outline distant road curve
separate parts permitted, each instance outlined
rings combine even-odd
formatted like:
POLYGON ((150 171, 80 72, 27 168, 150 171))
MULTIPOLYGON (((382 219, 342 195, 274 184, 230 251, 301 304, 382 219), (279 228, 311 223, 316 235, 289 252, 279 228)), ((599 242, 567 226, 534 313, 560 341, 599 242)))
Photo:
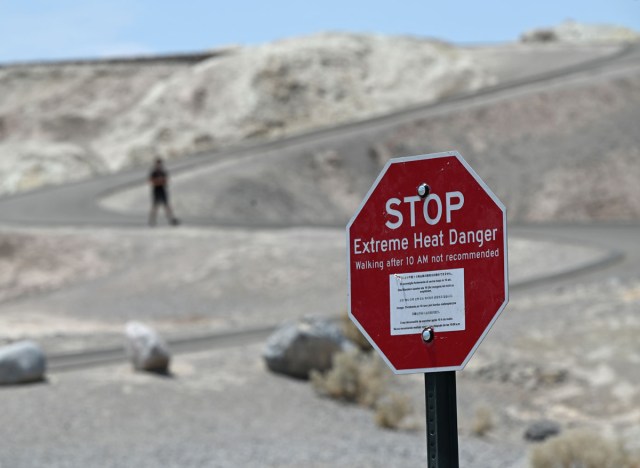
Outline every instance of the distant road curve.
MULTIPOLYGON (((633 66, 640 63, 640 44, 632 44, 613 54, 559 70, 483 89, 475 92, 452 97, 436 103, 411 108, 374 118, 267 142, 251 142, 221 151, 192 155, 169 165, 173 174, 201 167, 226 166, 245 163, 251 159, 261 157, 268 150, 278 150, 296 154, 339 141, 363 141, 383 130, 418 119, 447 113, 463 107, 482 104, 507 98, 515 94, 528 92, 600 71, 618 67, 633 66)), ((131 169, 114 174, 103 175, 87 180, 58 186, 46 187, 29 192, 0 198, 0 224, 37 226, 96 226, 139 227, 145 222, 137 215, 107 211, 99 206, 98 201, 106 195, 122 189, 143 184, 147 167, 131 169)), ((215 219, 188 219, 190 225, 211 226, 216 225, 215 219)), ((273 224, 250 225, 253 228, 285 228, 291 225, 273 224)), ((235 223, 238 228, 249 225, 235 223)))
MULTIPOLYGON (((534 289, 544 289, 581 280, 600 282, 608 281, 612 276, 622 279, 635 275, 636 279, 640 274, 640 224, 619 224, 602 225, 554 225, 522 226, 512 228, 511 232, 517 235, 532 238, 567 240, 609 248, 608 252, 600 259, 582 268, 545 278, 538 277, 524 280, 510 286, 511 297, 534 289)), ((275 329, 274 324, 260 327, 244 329, 231 332, 220 332, 191 336, 169 338, 168 342, 173 353, 182 354, 206 350, 231 348, 264 342, 275 329)), ((122 346, 112 347, 51 355, 47 356, 49 371, 54 373, 70 371, 122 362, 127 359, 122 346)))

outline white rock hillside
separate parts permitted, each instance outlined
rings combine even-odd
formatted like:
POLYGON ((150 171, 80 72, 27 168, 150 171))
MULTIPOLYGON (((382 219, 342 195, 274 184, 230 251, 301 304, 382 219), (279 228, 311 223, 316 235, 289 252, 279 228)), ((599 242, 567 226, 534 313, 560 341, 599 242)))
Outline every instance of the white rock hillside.
POLYGON ((0 67, 0 193, 20 191, 51 183, 58 183, 90 176, 107 170, 105 159, 108 152, 95 144, 96 138, 109 132, 115 120, 142 99, 151 86, 184 68, 184 64, 98 64, 74 64, 0 67))
POLYGON ((48 67, 0 67, 0 193, 13 192, 149 162, 154 156, 175 157, 192 151, 214 148, 250 137, 275 137, 382 113, 412 104, 433 101, 453 93, 475 89, 491 81, 468 52, 438 41, 405 37, 389 37, 343 34, 323 34, 254 47, 242 48, 231 54, 206 60, 195 65, 116 65, 48 67))
POLYGON ((432 39, 329 33, 290 39, 254 47, 236 48, 203 60, 190 62, 168 60, 24 65, 0 65, 0 195, 115 171, 135 165, 147 166, 154 157, 174 158, 196 151, 215 149, 248 138, 273 138, 384 113, 411 105, 432 102, 450 95, 576 63, 616 50, 615 44, 638 38, 637 33, 621 28, 566 23, 547 32, 525 34, 523 39, 534 42, 482 47, 457 47, 432 39))

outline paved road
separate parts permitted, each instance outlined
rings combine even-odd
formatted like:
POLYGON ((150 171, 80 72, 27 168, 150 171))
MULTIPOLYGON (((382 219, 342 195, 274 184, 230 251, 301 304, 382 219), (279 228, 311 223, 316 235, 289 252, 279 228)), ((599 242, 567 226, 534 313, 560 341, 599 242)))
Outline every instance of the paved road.
POLYGON ((523 282, 516 290, 522 289, 545 288, 552 284, 556 284, 559 280, 567 282, 593 280, 604 277, 617 276, 621 278, 640 274, 640 223, 628 222, 630 223, 554 224, 522 225, 509 228, 511 235, 522 236, 534 239, 557 240, 563 242, 599 247, 609 252, 601 260, 589 265, 585 269, 571 270, 566 274, 560 274, 552 277, 523 282))

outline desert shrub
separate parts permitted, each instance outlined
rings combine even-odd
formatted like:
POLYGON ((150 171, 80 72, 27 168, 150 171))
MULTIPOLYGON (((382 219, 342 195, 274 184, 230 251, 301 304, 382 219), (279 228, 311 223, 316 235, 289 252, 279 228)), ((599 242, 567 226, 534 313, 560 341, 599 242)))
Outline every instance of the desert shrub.
POLYGON ((389 369, 382 359, 375 353, 365 352, 357 348, 333 354, 332 368, 324 373, 316 370, 310 372, 310 380, 313 387, 318 394, 343 401, 358 404, 375 410, 375 420, 378 425, 385 428, 413 430, 417 428, 415 424, 407 419, 412 410, 411 400, 408 396, 391 391, 392 375, 389 369))
POLYGON ((347 313, 344 313, 341 319, 341 328, 343 333, 346 338, 355 344, 361 349, 365 351, 369 351, 373 349, 369 342, 352 321, 349 317, 347 313))
POLYGON ((310 377, 312 385, 319 394, 344 401, 353 402, 372 408, 385 391, 389 382, 389 371, 379 357, 373 353, 365 353, 357 349, 347 351, 334 354, 331 369, 324 373, 312 370, 310 377))
POLYGON ((640 468, 640 460, 631 456, 620 442, 604 438, 592 432, 583 430, 571 430, 562 435, 548 440, 532 449, 530 460, 532 468, 640 468))
MULTIPOLYGON (((375 409, 375 420, 378 425, 385 428, 395 429, 400 428, 405 419, 411 412, 412 405, 408 396, 390 391, 391 374, 387 366, 376 353, 368 353, 356 348, 334 354, 332 368, 326 372, 312 371, 310 375, 311 383, 317 393, 321 395, 375 409)), ((409 425, 405 425, 405 429, 413 429, 409 425)))
POLYGON ((375 406, 375 421, 379 426, 390 429, 397 429, 402 426, 401 424, 412 411, 412 407, 410 399, 405 395, 397 393, 390 393, 379 399, 375 406))
POLYGON ((481 406, 476 409, 472 422, 471 426, 471 430, 473 434, 479 437, 484 437, 494 426, 493 414, 491 410, 485 406, 481 406))

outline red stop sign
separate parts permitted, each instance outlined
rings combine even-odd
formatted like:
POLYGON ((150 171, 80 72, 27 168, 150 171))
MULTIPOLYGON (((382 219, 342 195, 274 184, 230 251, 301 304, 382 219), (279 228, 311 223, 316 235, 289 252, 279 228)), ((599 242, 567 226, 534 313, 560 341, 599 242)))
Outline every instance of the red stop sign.
POLYGON ((508 301, 506 208, 457 151, 442 153, 392 159, 386 164, 347 227, 348 248, 349 316, 396 373, 462 370, 508 301), (430 331, 433 339, 425 342, 430 331))

